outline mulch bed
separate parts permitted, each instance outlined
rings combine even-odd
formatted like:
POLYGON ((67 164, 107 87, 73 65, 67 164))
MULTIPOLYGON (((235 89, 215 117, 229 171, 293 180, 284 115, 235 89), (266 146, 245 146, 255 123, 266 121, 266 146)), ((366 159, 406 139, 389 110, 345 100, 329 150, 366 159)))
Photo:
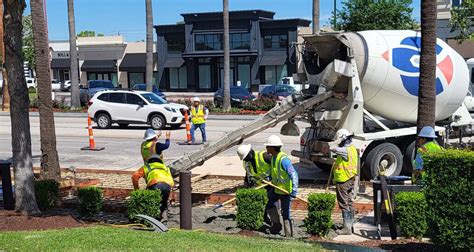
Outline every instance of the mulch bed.
POLYGON ((448 251, 447 249, 435 244, 427 242, 420 241, 415 239, 399 239, 395 240, 371 240, 353 244, 354 245, 366 247, 379 248, 386 250, 393 251, 448 251))
POLYGON ((37 216, 25 216, 20 214, 13 211, 0 210, 0 231, 11 231, 34 230, 61 229, 78 227, 82 227, 86 225, 84 222, 75 219, 69 215, 55 214, 44 214, 37 216))

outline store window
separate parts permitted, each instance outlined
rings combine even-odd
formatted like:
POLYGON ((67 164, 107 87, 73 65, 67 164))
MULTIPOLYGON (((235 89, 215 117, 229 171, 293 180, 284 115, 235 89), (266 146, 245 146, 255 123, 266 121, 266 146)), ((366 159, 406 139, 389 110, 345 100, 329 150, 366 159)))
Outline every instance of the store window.
POLYGON ((185 66, 178 68, 169 68, 169 73, 170 89, 187 89, 187 70, 185 66))
POLYGON ((268 35, 264 36, 264 48, 267 49, 286 49, 288 46, 288 36, 286 35, 268 35))
POLYGON ((230 34, 230 49, 233 50, 249 50, 250 48, 250 34, 248 33, 234 33, 230 34))
POLYGON ((207 51, 218 50, 222 50, 222 34, 196 34, 195 37, 195 50, 198 51, 207 51))
POLYGON ((129 71, 128 76, 129 87, 133 87, 133 85, 137 84, 141 84, 145 83, 145 73, 141 72, 130 72, 129 71))
POLYGON ((279 66, 265 66, 265 84, 280 84, 282 83, 282 79, 288 75, 287 69, 286 65, 281 65, 279 66))
POLYGON ((66 80, 70 80, 70 70, 64 70, 64 78, 65 82, 66 80))
POLYGON ((199 65, 199 89, 210 89, 211 87, 211 66, 209 65, 199 65))
POLYGON ((169 53, 179 53, 184 52, 185 46, 185 42, 181 39, 167 39, 167 48, 169 53))

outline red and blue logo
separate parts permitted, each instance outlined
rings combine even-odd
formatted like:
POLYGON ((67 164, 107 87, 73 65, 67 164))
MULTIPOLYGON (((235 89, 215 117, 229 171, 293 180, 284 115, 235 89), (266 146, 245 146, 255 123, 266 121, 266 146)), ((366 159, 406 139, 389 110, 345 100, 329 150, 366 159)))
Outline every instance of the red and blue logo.
MULTIPOLYGON (((410 95, 418 96, 419 90, 419 66, 421 42, 421 37, 407 37, 400 42, 400 47, 393 48, 391 53, 392 57, 392 65, 400 71, 400 76, 404 87, 410 95)), ((447 86, 451 84, 453 77, 453 63, 451 58, 447 53, 443 53, 443 48, 437 44, 436 47, 437 62, 441 62, 437 64, 436 92, 436 96, 444 91, 444 86, 447 86), (444 55, 446 55, 441 60, 437 60, 444 55)), ((388 50, 382 54, 383 58, 390 62, 390 55, 388 50)))

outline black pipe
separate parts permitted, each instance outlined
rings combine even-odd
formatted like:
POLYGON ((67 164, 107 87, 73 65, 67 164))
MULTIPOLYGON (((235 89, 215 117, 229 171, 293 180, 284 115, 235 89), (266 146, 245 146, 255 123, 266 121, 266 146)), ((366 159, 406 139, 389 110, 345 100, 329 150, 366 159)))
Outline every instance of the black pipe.
POLYGON ((182 171, 179 176, 180 204, 180 228, 186 230, 192 230, 192 199, 191 176, 191 171, 182 171))
POLYGON ((4 208, 7 210, 14 210, 14 201, 13 194, 11 177, 10 170, 11 163, 7 161, 0 160, 0 175, 2 179, 2 183, 3 199, 4 208))

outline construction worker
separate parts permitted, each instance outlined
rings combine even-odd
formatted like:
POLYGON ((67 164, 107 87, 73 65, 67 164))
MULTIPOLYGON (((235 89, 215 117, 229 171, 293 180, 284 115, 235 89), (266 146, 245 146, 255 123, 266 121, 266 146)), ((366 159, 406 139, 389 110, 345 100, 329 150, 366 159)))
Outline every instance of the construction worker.
POLYGON ((141 152, 143 160, 146 163, 149 158, 154 154, 157 154, 163 161, 163 151, 169 148, 170 144, 170 137, 171 133, 170 132, 166 132, 166 140, 164 144, 159 142, 158 143, 158 138, 162 135, 161 131, 156 132, 152 129, 147 129, 144 135, 144 141, 141 145, 141 152))
POLYGON ((262 151, 263 152, 255 151, 253 150, 251 145, 249 144, 247 145, 242 145, 238 147, 237 153, 239 157, 243 162, 243 166, 246 172, 245 182, 249 188, 250 187, 256 184, 260 186, 262 179, 268 179, 271 169, 271 155, 266 152, 262 151))
POLYGON ((417 153, 414 162, 413 180, 412 178, 413 183, 419 184, 420 180, 423 176, 423 155, 429 152, 434 152, 444 149, 440 146, 439 146, 435 140, 437 137, 434 129, 430 126, 423 127, 418 135, 419 137, 419 148, 417 149, 417 153))
POLYGON ((147 190, 160 190, 162 199, 161 198, 160 215, 160 220, 162 219, 167 220, 167 215, 165 212, 167 209, 168 204, 168 200, 171 190, 174 185, 174 181, 171 174, 170 169, 164 164, 162 160, 157 154, 153 154, 144 165, 135 172, 132 176, 132 181, 134 189, 137 190, 139 189, 139 179, 144 178, 146 182, 147 186, 147 190))
POLYGON ((196 142, 195 141, 194 133, 197 128, 199 128, 201 132, 202 136, 202 142, 205 143, 206 141, 206 132, 205 128, 206 124, 206 121, 208 117, 209 111, 207 108, 202 105, 200 105, 200 101, 199 97, 194 97, 193 101, 193 105, 190 109, 191 113, 191 121, 192 123, 190 131, 191 135, 192 143, 196 142))
POLYGON ((339 207, 342 211, 343 223, 342 229, 335 231, 341 235, 347 235, 351 234, 355 216, 355 210, 353 206, 353 195, 355 178, 358 172, 359 157, 357 149, 352 143, 352 139, 353 135, 346 129, 341 129, 336 132, 336 139, 338 142, 338 146, 330 149, 333 152, 337 154, 337 157, 333 167, 333 181, 336 185, 337 198, 339 207))
POLYGON ((268 153, 272 155, 271 164, 270 180, 274 185, 286 190, 289 194, 277 189, 272 190, 269 194, 268 201, 266 208, 272 222, 271 233, 276 234, 280 232, 282 227, 276 205, 276 201, 280 201, 281 211, 283 219, 283 224, 284 232, 286 237, 293 237, 293 230, 292 221, 290 217, 291 199, 296 197, 298 186, 298 175, 292 164, 291 160, 288 157, 281 149, 284 144, 279 137, 275 135, 271 135, 267 140, 265 144, 268 153))

